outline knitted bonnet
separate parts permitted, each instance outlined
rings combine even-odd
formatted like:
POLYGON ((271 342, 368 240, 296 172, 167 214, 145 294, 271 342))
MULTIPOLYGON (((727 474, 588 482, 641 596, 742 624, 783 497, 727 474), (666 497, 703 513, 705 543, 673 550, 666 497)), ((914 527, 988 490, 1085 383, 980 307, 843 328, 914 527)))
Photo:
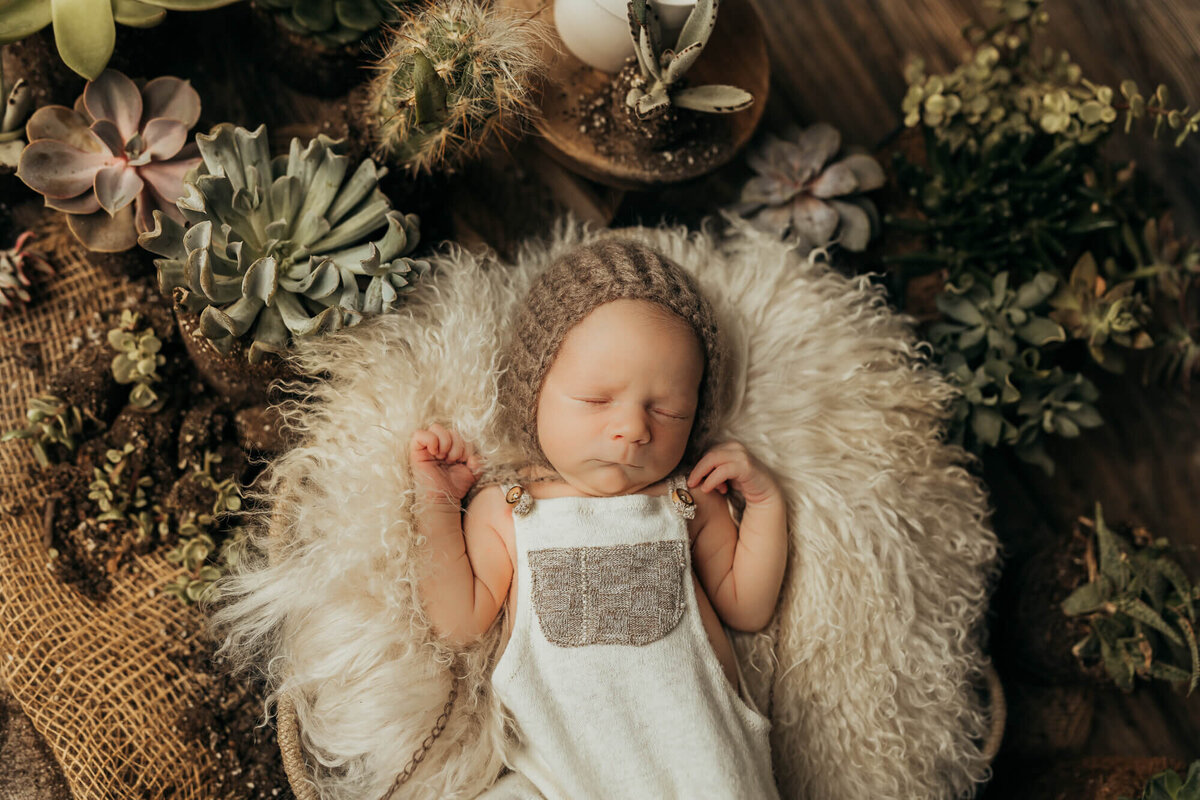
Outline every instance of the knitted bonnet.
MULTIPOLYGON (((578 247, 563 255, 536 279, 517 318, 514 331, 503 357, 505 368, 498 383, 504 426, 528 458, 543 466, 549 466, 538 441, 536 415, 541 386, 566 334, 595 308, 618 299, 652 301, 686 322, 699 340, 705 360, 696 413, 684 460, 696 460, 716 421, 726 358, 713 311, 694 279, 686 270, 653 248, 629 239, 608 238, 578 247)), ((660 355, 667 360, 675 355, 666 351, 660 355)))

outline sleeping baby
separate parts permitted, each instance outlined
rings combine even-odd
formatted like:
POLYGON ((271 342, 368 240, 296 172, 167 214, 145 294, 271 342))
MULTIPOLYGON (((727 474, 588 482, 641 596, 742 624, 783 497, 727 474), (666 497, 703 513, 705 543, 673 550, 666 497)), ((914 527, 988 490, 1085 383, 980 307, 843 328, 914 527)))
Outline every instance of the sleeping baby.
POLYGON ((503 607, 502 649, 491 684, 518 729, 520 743, 505 755, 508 771, 483 798, 775 798, 767 718, 754 706, 724 627, 755 632, 769 624, 780 590, 788 552, 785 497, 767 469, 736 441, 702 450, 717 418, 725 358, 712 309, 689 274, 654 249, 632 241, 607 239, 570 251, 537 279, 518 318, 499 383, 503 423, 527 458, 507 472, 513 480, 479 488, 463 513, 461 504, 483 472, 482 460, 458 433, 435 424, 413 434, 409 450, 429 564, 418 590, 434 633, 458 645, 487 633, 503 607), (727 498, 731 488, 745 500, 739 525, 727 498))

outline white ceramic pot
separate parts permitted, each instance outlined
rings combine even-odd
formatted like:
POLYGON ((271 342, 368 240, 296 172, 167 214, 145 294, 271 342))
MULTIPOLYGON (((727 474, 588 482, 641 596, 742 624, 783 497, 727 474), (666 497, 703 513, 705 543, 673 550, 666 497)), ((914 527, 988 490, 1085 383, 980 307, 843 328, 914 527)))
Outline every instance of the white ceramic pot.
MULTIPOLYGON (((614 74, 634 52, 628 21, 626 0, 555 0, 554 11, 555 22, 560 38, 574 56, 593 67, 614 74)), ((696 0, 655 0, 653 4, 659 13, 665 46, 673 45, 696 0)))

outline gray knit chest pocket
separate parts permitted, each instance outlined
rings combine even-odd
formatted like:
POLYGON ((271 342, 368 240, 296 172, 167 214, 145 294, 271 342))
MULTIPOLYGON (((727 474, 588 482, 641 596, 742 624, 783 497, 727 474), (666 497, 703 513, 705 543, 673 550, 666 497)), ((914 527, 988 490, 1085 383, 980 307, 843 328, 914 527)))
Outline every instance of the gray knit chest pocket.
POLYGON ((661 639, 677 625, 684 608, 683 580, 686 554, 684 541, 657 541, 636 544, 594 547, 549 548, 529 551, 532 601, 546 639, 556 645, 568 647, 602 644, 645 645, 661 639))

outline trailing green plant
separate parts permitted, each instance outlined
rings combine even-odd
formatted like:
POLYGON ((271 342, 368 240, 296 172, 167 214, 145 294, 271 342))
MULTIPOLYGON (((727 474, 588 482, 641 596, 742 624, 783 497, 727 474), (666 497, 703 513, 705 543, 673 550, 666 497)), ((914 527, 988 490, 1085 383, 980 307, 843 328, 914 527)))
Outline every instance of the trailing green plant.
POLYGON ((1158 136, 1164 124, 1177 132, 1177 146, 1200 127, 1200 112, 1189 115, 1189 109, 1168 109, 1167 87, 1160 85, 1147 100, 1134 81, 1124 80, 1119 87, 1122 102, 1112 88, 1088 81, 1066 51, 1056 53, 1049 47, 1039 54, 1035 51, 1034 40, 1050 21, 1042 0, 987 0, 984 5, 998 14, 990 26, 969 25, 964 35, 976 49, 963 65, 945 75, 927 75, 919 58, 909 65, 905 75, 909 88, 901 106, 907 127, 923 124, 951 149, 985 150, 1009 137, 1025 138, 1036 133, 1049 134, 1059 143, 1093 144, 1106 135, 1124 110, 1127 133, 1135 120, 1154 118, 1153 135, 1158 136))
POLYGON ((166 520, 166 513, 159 505, 151 503, 146 490, 153 485, 153 479, 148 475, 138 473, 136 465, 139 459, 134 456, 135 449, 132 443, 127 443, 120 449, 108 449, 101 467, 93 467, 93 479, 89 485, 89 498, 95 502, 101 513, 94 518, 98 522, 123 522, 129 524, 136 534, 135 543, 145 542, 166 520))
POLYGON ((55 105, 39 107, 25 127, 30 142, 20 154, 17 175, 31 188, 44 196, 46 207, 65 212, 71 233, 90 251, 119 252, 135 246, 138 235, 151 229, 153 212, 160 211, 182 222, 182 218, 173 201, 182 194, 181 177, 199 162, 194 144, 188 144, 188 131, 200 118, 200 97, 187 81, 165 75, 140 86, 119 71, 108 69, 88 83, 73 108, 55 105))
POLYGON ((1200 800, 1200 760, 1193 760, 1189 765, 1186 778, 1181 778, 1175 770, 1169 769, 1156 774, 1147 782, 1138 798, 1130 798, 1123 796, 1118 800, 1200 800))
POLYGON ((13 309, 19 303, 30 303, 33 298, 29 291, 33 284, 25 270, 27 264, 32 265, 33 269, 45 275, 54 275, 54 270, 41 255, 26 246, 34 237, 33 231, 24 231, 19 235, 11 248, 0 249, 0 312, 13 309))
POLYGON ((206 10, 229 4, 236 0, 78 0, 64 6, 60 0, 21 0, 0 6, 0 45, 17 42, 53 23, 55 44, 59 55, 68 67, 85 78, 92 80, 98 77, 111 58, 115 41, 115 23, 131 27, 146 28, 155 26, 163 20, 167 10, 188 11, 206 10))
POLYGON ((1009 286, 1007 272, 986 282, 966 276, 957 285, 950 283, 936 301, 944 319, 927 330, 949 380, 963 391, 953 406, 948 433, 949 440, 975 451, 1004 444, 1012 447, 1017 456, 1052 473, 1055 468, 1044 448, 1044 435, 1079 436, 1081 429, 1101 425, 1101 418, 1093 404, 1099 395, 1094 385, 1080 374, 1041 365, 1041 348, 1067 339, 1063 328, 1046 315, 1048 301, 1059 283, 1052 273, 1041 273, 1015 289, 1009 286))
POLYGON ((397 20, 399 6, 408 0, 316 0, 311 2, 306 0, 255 0, 256 4, 273 13, 281 24, 294 32, 310 37, 323 45, 334 48, 354 43, 397 20))
POLYGON ((228 568, 235 565, 239 550, 235 541, 241 538, 241 529, 235 529, 218 549, 215 539, 215 530, 226 517, 238 513, 242 508, 240 488, 233 477, 219 481, 212 475, 212 468, 221 458, 206 450, 202 464, 192 474, 199 485, 210 490, 214 496, 210 513, 189 512, 178 524, 178 543, 166 556, 169 562, 183 567, 185 571, 163 589, 187 604, 211 598, 214 584, 228 568))
POLYGON ((0 116, 0 166, 16 169, 20 153, 24 146, 25 123, 33 105, 32 91, 25 79, 21 78, 10 84, 6 81, 2 63, 0 63, 0 96, 4 102, 4 109, 0 116))
POLYGON ((1195 631, 1195 604, 1200 598, 1200 587, 1193 585, 1179 564, 1170 556, 1171 548, 1167 538, 1154 538, 1142 529, 1133 530, 1134 541, 1111 529, 1104 521, 1101 505, 1097 502, 1094 520, 1080 518, 1080 526, 1091 531, 1087 541, 1088 582, 1074 590, 1060 605, 1066 616, 1085 618, 1091 628, 1087 636, 1072 648, 1079 660, 1092 663, 1098 658, 1118 687, 1131 692, 1136 677, 1164 680, 1173 683, 1186 682, 1188 695, 1200 684, 1200 658, 1195 631))
POLYGON ((138 330, 140 318, 138 314, 129 310, 123 310, 118 327, 108 330, 107 338, 109 345, 119 354, 113 359, 111 367, 115 380, 121 384, 134 384, 129 396, 129 402, 136 407, 147 409, 159 404, 159 397, 151 387, 162 380, 156 369, 165 364, 166 359, 161 353, 162 342, 157 338, 151 326, 138 330))
POLYGON ((660 23, 652 2, 648 0, 629 0, 627 11, 640 76, 627 93, 625 103, 643 120, 662 112, 671 106, 707 113, 733 113, 752 106, 754 98, 748 91, 729 85, 683 86, 682 79, 696 61, 708 42, 716 24, 719 0, 698 0, 687 18, 673 47, 664 47, 660 23))
POLYGON ((408 257, 419 241, 419 217, 395 211, 377 183, 387 171, 366 158, 351 172, 351 159, 339 153, 340 144, 321 135, 304 145, 292 138, 289 154, 270 159, 265 125, 252 132, 223 123, 207 135, 196 136, 203 162, 186 179, 178 205, 188 227, 156 211, 154 229, 139 238, 141 245, 156 254, 160 289, 188 311, 200 313, 199 332, 226 354, 237 339, 248 335, 247 358, 258 363, 269 353, 284 354, 293 337, 312 336, 358 323, 364 316, 390 312, 428 268, 428 263, 408 257), (387 228, 378 239, 372 238, 380 228, 387 228))
POLYGON ((514 16, 494 4, 452 0, 403 10, 369 86, 364 115, 378 158, 413 173, 453 172, 494 145, 519 134, 535 110, 532 85, 546 68, 538 49, 547 32, 542 22, 514 16))
POLYGON ((29 399, 27 406, 27 425, 23 428, 10 430, 0 435, 0 442, 15 440, 28 440, 39 467, 44 469, 52 463, 52 447, 60 446, 73 454, 83 432, 83 416, 80 409, 55 396, 45 395, 29 399))
POLYGON ((747 157, 747 163, 757 174, 744 185, 739 201, 731 210, 749 218, 757 227, 774 232, 783 239, 795 242, 802 254, 827 245, 834 241, 851 251, 864 251, 872 235, 880 226, 879 216, 873 202, 862 194, 880 188, 887 182, 882 166, 869 155, 856 152, 834 160, 841 147, 841 135, 832 125, 819 123, 804 129, 793 126, 781 138, 768 134, 761 148, 747 157))

